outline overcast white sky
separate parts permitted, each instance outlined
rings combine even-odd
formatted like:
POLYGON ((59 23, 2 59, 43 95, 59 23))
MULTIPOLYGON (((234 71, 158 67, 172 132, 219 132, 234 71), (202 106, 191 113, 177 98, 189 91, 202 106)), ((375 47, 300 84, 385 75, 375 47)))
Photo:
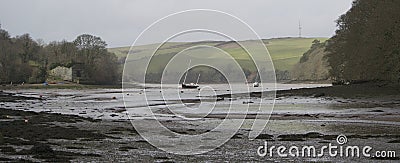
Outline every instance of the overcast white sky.
POLYGON ((301 20, 303 28, 303 36, 308 37, 329 37, 333 35, 336 28, 334 21, 351 7, 352 0, 253 0, 249 1, 221 0, 137 0, 0 0, 0 20, 3 29, 9 31, 12 36, 28 33, 35 39, 42 39, 46 42, 57 40, 73 40, 79 35, 85 33, 91 34, 99 36, 109 44, 109 47, 126 46, 131 45, 137 36, 148 26, 153 22, 165 16, 179 11, 198 8, 220 10, 236 16, 246 22, 263 38, 298 36, 298 21, 301 20))

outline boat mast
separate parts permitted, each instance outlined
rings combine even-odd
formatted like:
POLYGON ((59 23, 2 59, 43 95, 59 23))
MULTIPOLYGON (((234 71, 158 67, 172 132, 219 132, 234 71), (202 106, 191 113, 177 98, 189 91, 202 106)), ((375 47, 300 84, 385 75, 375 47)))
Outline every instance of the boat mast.
POLYGON ((199 81, 200 75, 199 73, 198 76, 196 84, 197 85, 199 81))
POLYGON ((184 78, 183 84, 187 83, 186 82, 187 75, 189 71, 190 63, 191 65, 191 60, 189 60, 189 64, 187 70, 187 71, 184 78))

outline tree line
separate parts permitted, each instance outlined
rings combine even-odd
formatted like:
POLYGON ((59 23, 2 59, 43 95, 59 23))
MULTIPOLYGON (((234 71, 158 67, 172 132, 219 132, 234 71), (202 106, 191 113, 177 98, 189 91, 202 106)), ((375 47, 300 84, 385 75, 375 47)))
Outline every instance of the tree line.
POLYGON ((120 74, 118 68, 117 57, 112 53, 108 52, 106 48, 107 44, 99 37, 86 34, 80 35, 73 42, 63 41, 54 41, 44 45, 41 41, 36 41, 28 34, 24 34, 20 36, 11 37, 9 33, 0 27, 0 83, 39 83, 47 81, 48 71, 58 66, 71 67, 77 64, 81 64, 91 84, 116 84, 120 78, 120 74))
POLYGON ((328 40, 326 47, 326 58, 331 68, 330 75, 336 82, 343 83, 348 83, 364 81, 383 81, 400 82, 400 18, 399 14, 400 8, 400 1, 396 0, 355 0, 352 5, 351 9, 337 20, 337 30, 335 36, 328 40))

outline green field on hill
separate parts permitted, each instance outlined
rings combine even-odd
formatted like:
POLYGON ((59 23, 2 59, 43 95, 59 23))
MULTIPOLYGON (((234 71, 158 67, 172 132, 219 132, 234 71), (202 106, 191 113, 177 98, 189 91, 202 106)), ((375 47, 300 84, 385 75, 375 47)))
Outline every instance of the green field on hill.
MULTIPOLYGON (((327 38, 277 38, 275 39, 264 39, 263 41, 267 48, 270 54, 274 64, 275 69, 283 71, 286 70, 290 70, 299 60, 303 53, 307 51, 310 47, 313 40, 317 39, 323 41, 327 40, 327 38)), ((166 62, 163 60, 168 60, 170 56, 180 52, 185 49, 194 46, 201 45, 205 45, 219 48, 227 52, 240 63, 243 63, 242 66, 245 66, 247 61, 249 61, 248 57, 243 51, 240 47, 232 45, 235 43, 220 41, 202 41, 200 42, 172 42, 164 44, 157 52, 157 58, 161 61, 154 61, 157 62, 166 62)), ((159 44, 151 44, 149 45, 136 46, 132 49, 130 58, 133 57, 137 59, 144 57, 152 51, 159 44)), ((108 50, 116 54, 120 58, 126 57, 131 47, 118 47, 116 48, 109 48, 108 50)), ((203 59, 215 60, 219 57, 213 53, 203 54, 198 54, 194 53, 189 55, 194 58, 203 59)), ((243 41, 241 43, 251 42, 249 41, 243 41)), ((156 71, 156 67, 154 70, 156 71)))

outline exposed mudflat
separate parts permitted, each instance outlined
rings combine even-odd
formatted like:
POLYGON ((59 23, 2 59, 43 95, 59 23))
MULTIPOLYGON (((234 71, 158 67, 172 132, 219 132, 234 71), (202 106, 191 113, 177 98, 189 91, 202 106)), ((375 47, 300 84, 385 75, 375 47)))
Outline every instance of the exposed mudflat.
MULTIPOLYGON (((148 102, 142 101, 141 96, 144 92, 140 89, 133 89, 124 92, 127 97, 133 97, 124 104, 121 90, 117 89, 64 90, 52 89, 46 90, 28 89, 0 92, 0 161, 41 161, 54 162, 77 161, 146 161, 166 162, 211 161, 219 162, 226 161, 322 161, 345 162, 398 161, 399 157, 390 158, 344 157, 330 157, 326 154, 322 157, 278 157, 275 153, 272 158, 268 156, 263 157, 257 156, 257 148, 267 141, 269 146, 292 145, 300 146, 313 145, 318 147, 330 144, 338 145, 335 138, 340 134, 345 134, 349 140, 346 145, 373 146, 373 151, 382 150, 396 151, 399 156, 400 148, 400 103, 398 94, 388 88, 389 93, 374 96, 366 91, 365 95, 360 87, 352 97, 337 96, 350 88, 324 88, 278 91, 274 109, 271 115, 264 115, 257 118, 270 119, 262 134, 252 141, 247 138, 253 121, 256 116, 252 109, 271 103, 271 99, 259 97, 241 97, 237 94, 233 97, 220 99, 206 98, 199 98, 197 90, 185 90, 182 101, 171 98, 164 101, 157 98, 160 91, 155 88, 146 93, 151 96, 148 102), (193 135, 208 132, 218 125, 227 116, 227 104, 232 104, 232 121, 243 116, 240 109, 250 105, 250 110, 242 127, 227 143, 207 153, 190 156, 178 155, 167 153, 149 144, 136 132, 128 117, 147 117, 141 114, 140 110, 151 106, 153 112, 162 124, 176 133, 193 135), (206 116, 202 110, 188 111, 182 108, 181 102, 187 106, 195 108, 200 107, 200 102, 206 104, 216 102, 217 109, 206 116), (184 118, 198 118, 194 121, 189 121, 184 118), (181 113, 182 116, 177 116, 173 113, 181 113), (167 107, 172 107, 171 112, 167 107)), ((223 94, 227 90, 221 88, 217 94, 223 94)))

